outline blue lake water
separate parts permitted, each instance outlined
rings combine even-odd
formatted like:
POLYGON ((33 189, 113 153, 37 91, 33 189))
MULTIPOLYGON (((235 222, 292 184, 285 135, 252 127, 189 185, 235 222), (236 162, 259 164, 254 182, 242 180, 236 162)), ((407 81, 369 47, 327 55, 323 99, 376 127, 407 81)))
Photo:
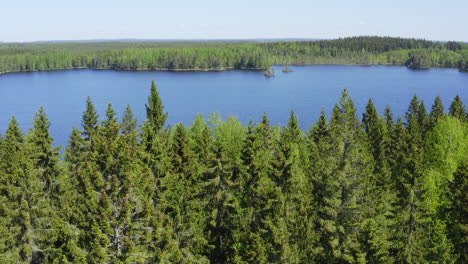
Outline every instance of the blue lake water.
POLYGON ((11 116, 16 116, 25 132, 31 127, 34 114, 42 104, 52 122, 51 130, 57 145, 65 145, 73 126, 80 127, 81 117, 84 110, 86 97, 91 96, 101 116, 103 116, 108 102, 112 102, 116 110, 121 114, 127 104, 131 105, 140 122, 144 119, 146 102, 151 81, 155 79, 169 117, 168 124, 180 122, 189 125, 199 113, 207 116, 213 112, 219 112, 224 117, 235 115, 245 124, 251 119, 259 121, 263 112, 268 113, 272 123, 282 125, 286 124, 291 110, 295 110, 304 129, 315 122, 322 107, 329 113, 337 101, 344 87, 348 88, 361 115, 369 98, 373 98, 380 113, 388 103, 396 115, 404 115, 411 97, 416 94, 423 99, 429 111, 435 97, 440 94, 447 109, 456 93, 461 95, 466 105, 468 98, 468 74, 451 69, 412 70, 405 67, 377 66, 350 66, 323 65, 291 67, 295 72, 282 73, 280 67, 275 68, 277 75, 271 78, 264 77, 261 72, 249 71, 203 72, 134 72, 82 70, 5 74, 0 76, 0 134, 4 134, 11 116))

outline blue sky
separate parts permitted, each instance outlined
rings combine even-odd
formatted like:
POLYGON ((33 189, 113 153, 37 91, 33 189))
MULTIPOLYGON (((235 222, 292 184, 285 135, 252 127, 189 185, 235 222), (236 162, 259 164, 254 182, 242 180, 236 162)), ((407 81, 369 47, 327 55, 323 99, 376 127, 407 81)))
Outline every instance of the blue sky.
POLYGON ((168 0, 164 1, 150 0, 0 0, 0 41, 73 40, 131 38, 158 39, 227 39, 260 38, 332 38, 361 35, 371 35, 413 37, 435 40, 451 40, 468 41, 468 0, 394 0, 390 1, 372 0, 307 0, 228 0, 168 0))

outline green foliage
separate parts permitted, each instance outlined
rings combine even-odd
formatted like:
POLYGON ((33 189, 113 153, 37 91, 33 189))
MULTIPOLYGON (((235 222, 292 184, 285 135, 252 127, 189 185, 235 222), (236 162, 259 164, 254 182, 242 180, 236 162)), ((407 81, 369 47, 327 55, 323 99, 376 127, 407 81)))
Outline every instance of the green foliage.
MULTIPOLYGON (((157 89, 153 81, 147 105, 147 119, 139 130, 130 107, 126 109, 120 122, 112 104, 108 104, 103 120, 99 120, 93 104, 89 98, 83 116, 83 132, 74 127, 63 156, 54 145, 49 130, 51 124, 42 107, 37 111, 31 131, 24 137, 16 119, 12 118, 5 135, 0 137, 0 263, 465 263, 467 259, 467 182, 468 130, 465 109, 458 96, 452 104, 449 115, 445 115, 442 101, 437 97, 428 115, 422 101, 415 96, 411 101, 404 119, 400 117, 394 118, 388 105, 382 117, 370 99, 361 122, 346 88, 328 120, 324 110, 307 135, 300 129, 298 118, 292 110, 287 127, 272 127, 266 113, 258 124, 250 122, 247 128, 234 117, 224 120, 217 114, 211 115, 208 122, 200 115, 189 128, 180 123, 171 128, 166 127, 167 116, 157 89)), ((367 53, 394 52, 402 45, 408 48, 450 48, 451 52, 461 50, 456 44, 437 47, 432 42, 400 40, 382 50, 360 38, 318 43, 335 57, 345 48, 362 53, 358 48, 367 43, 367 53)), ((261 44, 275 51, 277 43, 261 44)))
POLYGON ((93 103, 90 97, 88 97, 86 103, 86 109, 84 113, 83 112, 82 122, 83 130, 84 128, 83 134, 86 138, 88 141, 90 138, 96 131, 97 126, 98 122, 98 116, 93 103))
POLYGON ((465 155, 465 160, 460 162, 458 167, 453 176, 453 180, 449 184, 450 191, 449 198, 449 223, 450 227, 449 231, 451 236, 450 237, 455 247, 455 252, 458 256, 458 260, 457 263, 465 263, 468 259, 468 211, 467 207, 468 199, 468 160, 465 155))
POLYGON ((467 113, 464 105, 459 95, 457 95, 454 99, 449 109, 449 114, 452 116, 457 118, 462 121, 468 120, 468 113, 467 113))
POLYGON ((215 70, 238 69, 266 69, 272 64, 332 64, 405 65, 415 68, 440 67, 447 67, 465 69, 468 58, 468 48, 466 44, 455 42, 444 43, 415 39, 364 36, 330 40, 311 41, 247 42, 204 42, 198 41, 184 42, 116 42, 74 43, 10 43, 0 44, 0 73, 10 72, 89 68, 94 69, 137 70, 215 70))
POLYGON ((122 126, 121 124, 122 133, 128 135, 135 132, 137 127, 138 123, 137 119, 135 118, 132 110, 130 105, 127 105, 122 117, 122 126))

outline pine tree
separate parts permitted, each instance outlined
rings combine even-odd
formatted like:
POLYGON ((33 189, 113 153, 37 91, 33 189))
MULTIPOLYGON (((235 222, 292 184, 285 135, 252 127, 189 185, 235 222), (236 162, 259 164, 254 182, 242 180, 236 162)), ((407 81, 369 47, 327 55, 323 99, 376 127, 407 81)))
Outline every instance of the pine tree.
POLYGON ((468 119, 468 115, 466 111, 466 109, 459 95, 456 95, 451 105, 450 104, 449 113, 450 115, 457 118, 462 121, 464 121, 468 119))

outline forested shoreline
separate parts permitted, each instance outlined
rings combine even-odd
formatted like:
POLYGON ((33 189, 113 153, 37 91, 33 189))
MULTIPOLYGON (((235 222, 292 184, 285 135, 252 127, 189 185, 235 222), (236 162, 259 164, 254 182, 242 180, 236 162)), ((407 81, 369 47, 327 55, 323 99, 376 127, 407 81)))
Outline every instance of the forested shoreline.
POLYGON ((186 42, 113 42, 77 43, 0 43, 0 73, 89 68, 87 69, 97 69, 129 70, 133 71, 144 70, 158 70, 179 71, 183 70, 204 71, 234 69, 265 69, 274 64, 298 65, 335 64, 364 65, 403 65, 413 68, 426 68, 435 67, 458 68, 462 70, 468 70, 468 44, 457 42, 449 42, 445 43, 414 39, 408 39, 385 37, 354 37, 334 40, 267 42, 204 42, 200 41, 186 42))
POLYGON ((33 128, 24 134, 14 116, 0 139, 0 263, 468 263, 468 114, 461 98, 456 96, 447 111, 440 97, 436 97, 430 111, 415 94, 404 117, 394 117, 389 105, 381 115, 370 99, 362 117, 358 117, 353 101, 345 88, 331 114, 323 113, 308 131, 301 130, 294 111, 285 127, 272 126, 266 113, 259 122, 244 126, 234 117, 224 120, 213 114, 207 121, 199 115, 189 127, 179 123, 172 127, 166 125, 167 116, 154 81, 146 105, 146 120, 138 123, 129 105, 119 119, 111 103, 107 108, 105 116, 100 119, 91 98, 87 99, 80 128, 74 127, 64 152, 54 145, 49 130, 51 124, 43 107, 36 113, 33 128))

